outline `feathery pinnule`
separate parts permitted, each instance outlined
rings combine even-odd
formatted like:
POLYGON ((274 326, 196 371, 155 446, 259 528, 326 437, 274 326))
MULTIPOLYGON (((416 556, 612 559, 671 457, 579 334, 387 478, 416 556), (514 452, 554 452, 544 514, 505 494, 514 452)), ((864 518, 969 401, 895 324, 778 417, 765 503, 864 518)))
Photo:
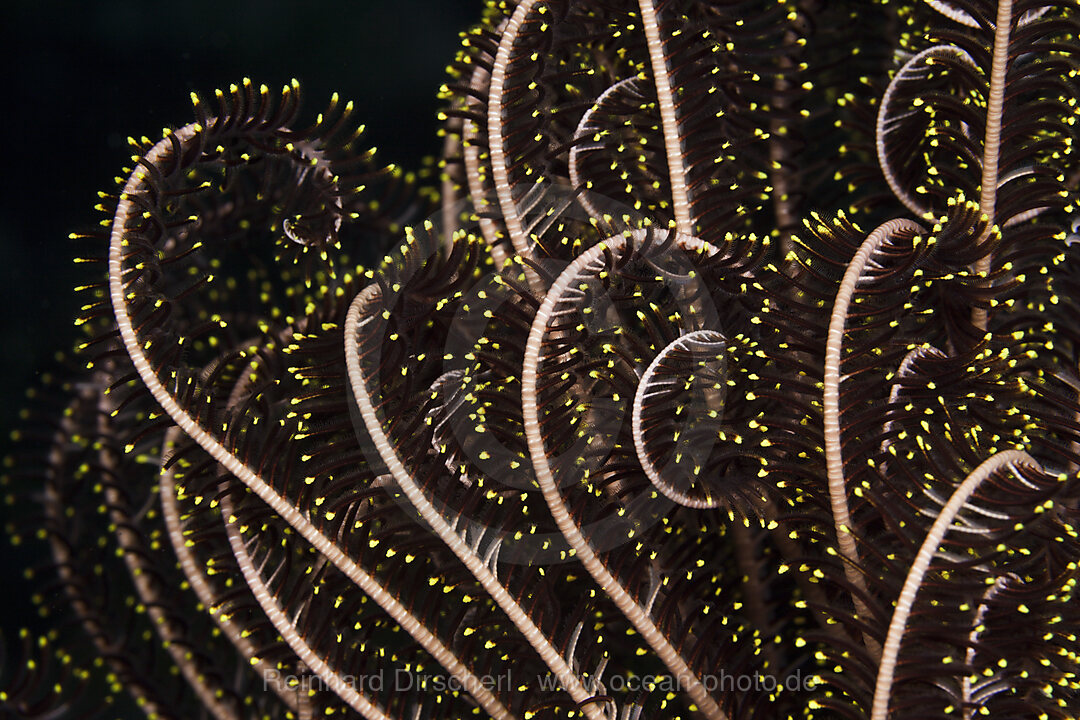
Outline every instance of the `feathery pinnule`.
POLYGON ((4 480, 13 509, 8 536, 48 547, 56 626, 80 631, 24 640, 27 665, 4 663, 0 709, 22 717, 312 718, 341 715, 377 720, 583 718, 1075 718, 1080 701, 1080 281, 1077 251, 1078 3, 998 0, 815 3, 798 0, 527 0, 490 5, 447 71, 443 169, 433 188, 363 148, 354 105, 337 97, 305 127, 297 82, 277 92, 246 79, 210 97, 193 95, 194 120, 133 145, 132 165, 104 203, 104 231, 79 237, 103 273, 84 289, 82 367, 36 405, 4 480), (386 258, 366 268, 356 262, 375 244, 386 258))

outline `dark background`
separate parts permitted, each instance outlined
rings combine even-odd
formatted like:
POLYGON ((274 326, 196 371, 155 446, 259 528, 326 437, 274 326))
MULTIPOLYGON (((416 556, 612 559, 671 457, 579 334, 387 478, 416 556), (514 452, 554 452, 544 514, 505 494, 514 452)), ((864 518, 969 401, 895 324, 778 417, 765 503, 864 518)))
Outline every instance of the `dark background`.
MULTIPOLYGON (((181 2, 136 2, 132 0, 8 0, 0 17, 0 56, 3 84, 0 90, 0 291, 3 303, 0 318, 0 456, 7 455, 25 395, 56 351, 69 351, 77 337, 72 322, 79 308, 74 286, 94 278, 72 262, 78 247, 67 238, 70 232, 91 229, 103 216, 94 210, 99 190, 115 190, 114 178, 130 161, 126 137, 146 135, 156 140, 165 126, 177 127, 193 120, 189 92, 207 97, 246 76, 277 91, 294 76, 302 84, 305 119, 322 109, 334 90, 356 103, 355 119, 366 124, 365 143, 379 148, 379 159, 412 169, 439 151, 436 92, 460 42, 459 34, 480 18, 482 0, 305 0, 185 0, 181 2)), ((33 621, 26 588, 17 578, 31 558, 0 538, 0 611, 4 636, 33 621)))

